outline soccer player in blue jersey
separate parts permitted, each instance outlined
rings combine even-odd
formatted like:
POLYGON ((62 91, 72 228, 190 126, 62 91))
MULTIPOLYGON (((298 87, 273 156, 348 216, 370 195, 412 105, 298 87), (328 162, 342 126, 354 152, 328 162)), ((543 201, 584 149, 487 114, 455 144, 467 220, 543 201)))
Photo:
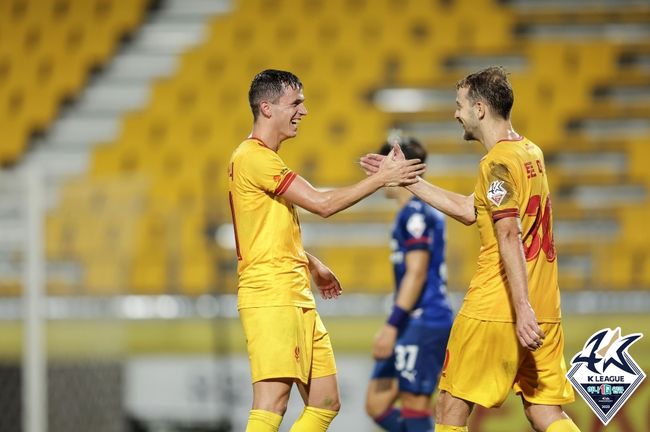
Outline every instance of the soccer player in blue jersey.
MULTIPOLYGON (((386 323, 379 331, 374 341, 373 354, 376 362, 368 388, 366 402, 366 412, 385 431, 429 432, 434 430, 431 412, 431 401, 445 358, 446 346, 453 320, 453 313, 446 295, 445 244, 445 224, 444 215, 421 200, 403 187, 385 188, 386 197, 396 200, 400 206, 393 229, 391 245, 396 287, 393 310, 386 323), (395 402, 399 398, 401 402, 400 408, 395 407, 395 402)), ((398 141, 406 159, 416 158, 425 161, 426 151, 416 139, 396 136, 381 148, 380 153, 386 155, 391 151, 393 141, 398 141)))

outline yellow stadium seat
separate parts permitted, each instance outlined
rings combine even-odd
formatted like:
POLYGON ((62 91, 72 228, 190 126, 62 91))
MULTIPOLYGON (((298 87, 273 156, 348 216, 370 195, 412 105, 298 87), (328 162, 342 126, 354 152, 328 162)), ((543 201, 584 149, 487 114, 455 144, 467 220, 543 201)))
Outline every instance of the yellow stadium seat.
MULTIPOLYGON (((359 156, 380 146, 388 129, 403 120, 432 118, 430 114, 411 117, 382 112, 371 101, 372 92, 383 87, 417 87, 450 86, 466 72, 463 67, 449 67, 451 57, 466 57, 469 63, 496 55, 522 57, 524 65, 512 71, 511 79, 516 95, 513 125, 543 147, 549 156, 553 151, 565 151, 568 141, 589 150, 588 138, 576 141, 568 122, 592 115, 594 86, 616 84, 622 71, 619 61, 623 48, 619 43, 603 41, 561 41, 512 37, 515 25, 530 22, 512 7, 489 0, 444 2, 346 1, 243 0, 235 3, 232 12, 212 19, 206 40, 183 55, 175 73, 154 83, 149 101, 143 110, 125 115, 119 137, 94 151, 92 169, 86 180, 117 177, 130 173, 141 180, 142 207, 125 216, 110 203, 108 217, 98 216, 107 208, 90 205, 98 194, 73 183, 65 189, 63 203, 50 222, 55 230, 47 243, 70 238, 70 246, 47 245, 52 256, 75 256, 89 265, 87 286, 99 292, 111 285, 100 280, 109 266, 94 255, 82 255, 113 247, 130 263, 126 284, 132 292, 201 294, 234 290, 233 276, 217 270, 232 262, 232 253, 206 241, 206 226, 228 223, 226 166, 232 150, 251 132, 251 112, 245 95, 254 75, 267 67, 292 70, 302 79, 309 114, 301 125, 298 139, 285 143, 279 152, 289 167, 320 187, 348 184, 363 177, 357 163, 359 156), (116 239, 93 240, 91 233, 104 232, 121 218, 134 220, 129 236, 121 229, 116 239), (71 203, 80 210, 73 217, 64 210, 71 203), (264 21, 265 27, 250 24, 264 21)), ((0 126, 13 135, 0 150, 0 162, 21 153, 29 128, 51 121, 51 109, 59 103, 21 106, 20 98, 34 99, 34 92, 23 90, 39 77, 45 81, 47 100, 75 93, 83 83, 89 66, 110 56, 120 34, 138 25, 146 2, 102 2, 71 0, 69 12, 60 13, 61 31, 51 38, 39 37, 37 23, 45 19, 45 35, 54 25, 27 6, 23 13, 0 3, 0 33, 5 23, 15 29, 9 45, 0 38, 0 93, 14 102, 12 111, 4 103, 0 126), (28 64, 27 60, 18 60, 26 45, 35 52, 29 63, 42 71, 24 79, 2 63, 28 64), (49 52, 57 52, 48 78, 49 52), (20 126, 16 133, 11 126, 14 121, 20 126), (73 70, 63 73, 68 62, 73 70)), ((594 252, 594 275, 561 274, 561 284, 569 289, 600 287, 622 289, 636 282, 626 248, 638 248, 644 241, 633 229, 647 216, 647 202, 637 210, 616 209, 623 233, 616 241, 616 256, 608 260, 605 250, 594 252)), ((331 266, 350 290, 379 293, 392 291, 392 276, 385 247, 322 247, 315 253, 331 266)), ((476 231, 449 220, 449 288, 464 291, 475 269, 479 243, 476 231)), ((629 158, 629 179, 650 184, 644 161, 649 159, 647 139, 621 143, 629 158)), ((475 176, 443 174, 432 178, 439 185, 466 194, 473 192, 475 176)), ((432 137, 427 144, 443 154, 478 151, 475 147, 451 148, 462 142, 460 138, 442 144, 432 137)), ((557 216, 582 214, 576 203, 558 203, 557 216)), ((387 212, 362 216, 372 220, 385 220, 387 212)), ((449 108, 450 120, 454 108, 451 100, 449 108)))
POLYGON ((44 0, 39 2, 25 1, 3 1, 0 16, 0 87, 0 102, 2 106, 15 105, 20 98, 20 107, 14 109, 24 117, 19 121, 13 121, 10 129, 14 129, 0 148, 0 163, 17 161, 24 150, 32 132, 46 127, 54 120, 56 111, 63 99, 79 93, 92 67, 107 61, 117 43, 125 32, 133 30, 142 17, 148 0, 122 2, 115 0, 92 1, 80 0, 56 1, 44 0))
POLYGON ((214 287, 217 263, 211 255, 205 251, 205 247, 201 247, 193 250, 192 252, 184 253, 180 265, 180 288, 182 293, 186 295, 194 296, 211 293, 214 287))
POLYGON ((84 294, 91 295, 115 295, 122 294, 127 281, 124 274, 125 268, 124 262, 108 255, 108 256, 102 254, 98 256, 88 255, 83 263, 83 269, 84 273, 82 285, 84 289, 84 294))
POLYGON ((595 271, 594 273, 595 277, 591 288, 601 287, 607 289, 624 289, 629 287, 633 279, 635 270, 633 266, 633 261, 630 256, 629 251, 624 245, 618 245, 601 249, 595 255, 595 261, 593 265, 595 271))

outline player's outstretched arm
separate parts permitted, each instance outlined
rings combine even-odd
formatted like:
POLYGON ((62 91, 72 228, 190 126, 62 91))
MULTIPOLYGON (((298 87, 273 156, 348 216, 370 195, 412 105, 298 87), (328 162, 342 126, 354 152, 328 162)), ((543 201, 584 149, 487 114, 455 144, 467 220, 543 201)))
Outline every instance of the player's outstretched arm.
POLYGON ((332 271, 313 255, 306 253, 309 263, 309 269, 313 279, 318 288, 323 299, 329 299, 336 298, 342 294, 342 289, 339 281, 332 271))
POLYGON ((510 293, 516 316, 516 331, 520 344, 533 352, 543 344, 544 334, 537 322, 535 313, 529 302, 527 272, 521 238, 519 217, 510 217, 497 220, 494 224, 501 258, 506 272, 510 293))
POLYGON ((471 225, 476 222, 476 218, 474 206, 474 194, 467 196, 452 192, 432 184, 421 178, 419 178, 416 184, 405 186, 408 190, 435 208, 449 216, 466 225, 471 225))
POLYGON ((357 183, 350 186, 324 191, 317 190, 301 176, 297 176, 282 196, 289 201, 311 212, 324 217, 328 217, 353 205, 382 187, 392 185, 408 185, 417 182, 418 176, 424 172, 426 166, 417 159, 407 160, 395 160, 391 158, 382 162, 376 172, 357 183))
MULTIPOLYGON (((467 196, 446 190, 432 184, 421 178, 418 178, 418 182, 410 185, 405 186, 408 190, 435 208, 466 225, 470 225, 476 222, 476 218, 474 211, 474 194, 467 196)), ((359 162, 362 168, 367 175, 372 175, 378 171, 379 167, 387 157, 379 154, 367 154, 361 158, 359 162)), ((398 146, 394 147, 397 160, 404 157, 398 146)))

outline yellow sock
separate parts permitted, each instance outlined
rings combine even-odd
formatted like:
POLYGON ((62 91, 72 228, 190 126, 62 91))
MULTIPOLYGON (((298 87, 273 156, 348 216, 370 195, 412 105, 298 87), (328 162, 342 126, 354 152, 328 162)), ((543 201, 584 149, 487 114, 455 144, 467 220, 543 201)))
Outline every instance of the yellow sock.
POLYGON ((278 414, 269 411, 261 410, 250 410, 246 432, 278 432, 279 427, 283 417, 278 414))
POLYGON ((326 432, 330 424, 338 413, 339 412, 314 407, 306 406, 299 418, 295 422, 289 432, 326 432))
POLYGON ((468 427, 466 426, 456 426, 448 425, 436 424, 435 427, 435 431, 438 432, 468 432, 468 427))
POLYGON ((547 428, 545 432, 580 432, 579 428, 575 424, 571 419, 562 419, 554 422, 547 428))

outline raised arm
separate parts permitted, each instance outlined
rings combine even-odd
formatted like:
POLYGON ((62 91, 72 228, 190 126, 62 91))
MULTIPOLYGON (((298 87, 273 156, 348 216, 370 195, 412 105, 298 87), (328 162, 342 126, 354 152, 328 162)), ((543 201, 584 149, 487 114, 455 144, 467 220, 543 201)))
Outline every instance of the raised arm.
POLYGON ((476 222, 476 217, 474 207, 474 194, 467 196, 452 192, 432 184, 421 178, 419 178, 417 183, 406 186, 408 190, 426 202, 440 211, 466 225, 471 225, 476 222))
POLYGON ((521 345, 530 350, 535 350, 541 346, 544 338, 544 334, 537 322, 535 313, 529 302, 527 271, 521 239, 520 223, 518 217, 509 217, 497 220, 494 224, 501 258, 506 272, 512 302, 514 306, 516 317, 516 333, 521 345))
POLYGON ((315 188, 301 176, 297 176, 282 196, 289 201, 311 212, 324 217, 328 217, 353 205, 382 187, 392 185, 408 185, 418 181, 418 176, 424 172, 426 166, 416 159, 395 161, 391 158, 385 160, 374 174, 353 185, 321 192, 315 188))
MULTIPOLYGON (((474 210, 474 194, 466 196, 443 189, 428 182, 419 177, 417 182, 406 186, 407 189, 426 202, 440 211, 466 225, 470 225, 476 222, 476 216, 474 210)), ((381 164, 386 160, 386 156, 375 154, 368 154, 360 159, 359 163, 366 174, 371 176, 378 171, 381 164)), ((399 147, 395 147, 398 160, 400 157, 399 147)))

